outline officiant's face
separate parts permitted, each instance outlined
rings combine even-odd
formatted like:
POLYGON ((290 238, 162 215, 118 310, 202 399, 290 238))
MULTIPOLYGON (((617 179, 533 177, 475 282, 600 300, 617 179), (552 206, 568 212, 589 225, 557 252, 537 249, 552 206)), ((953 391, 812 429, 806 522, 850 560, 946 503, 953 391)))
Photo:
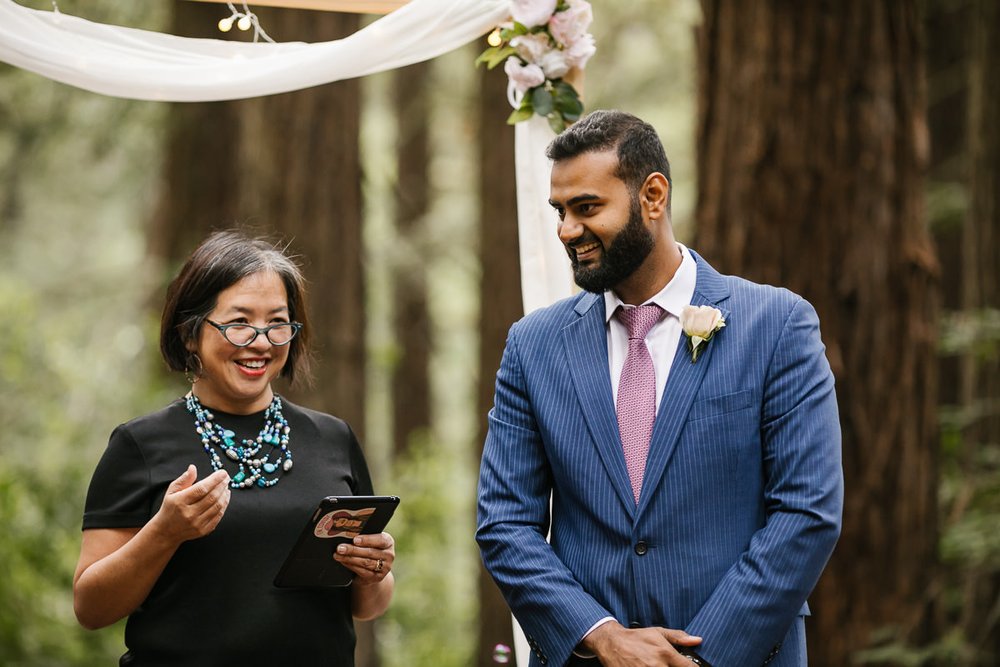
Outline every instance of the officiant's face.
POLYGON ((587 153, 554 163, 552 171, 550 203, 560 216, 559 236, 569 255, 577 284, 585 290, 599 293, 613 288, 635 272, 654 248, 654 236, 645 221, 638 194, 631 192, 625 182, 615 175, 619 160, 614 150, 587 153))

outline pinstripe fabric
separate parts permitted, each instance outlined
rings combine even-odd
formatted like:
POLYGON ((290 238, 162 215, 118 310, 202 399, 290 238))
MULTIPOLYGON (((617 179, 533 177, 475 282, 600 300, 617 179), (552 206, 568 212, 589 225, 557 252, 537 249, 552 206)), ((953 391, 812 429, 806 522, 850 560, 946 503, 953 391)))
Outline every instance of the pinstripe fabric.
POLYGON ((776 642, 788 639, 773 664, 782 667, 806 665, 797 617, 808 612, 805 603, 838 537, 843 492, 840 462, 840 433, 833 384, 812 306, 790 292, 719 275, 697 254, 698 277, 693 304, 720 307, 728 323, 694 364, 680 340, 654 426, 641 495, 636 506, 623 457, 610 386, 602 299, 586 293, 531 314, 512 327, 500 367, 481 468, 477 538, 486 564, 536 650, 533 663, 564 664, 585 630, 609 614, 624 624, 681 628, 705 638, 699 652, 716 667, 748 667, 760 664, 776 642))

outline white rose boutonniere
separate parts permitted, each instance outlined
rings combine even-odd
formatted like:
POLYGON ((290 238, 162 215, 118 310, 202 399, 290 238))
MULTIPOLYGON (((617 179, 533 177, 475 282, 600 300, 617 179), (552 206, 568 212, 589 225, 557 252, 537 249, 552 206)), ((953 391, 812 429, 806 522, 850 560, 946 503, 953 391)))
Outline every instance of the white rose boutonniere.
POLYGON ((688 338, 688 348, 691 354, 692 363, 696 362, 704 347, 718 331, 725 327, 725 320, 720 310, 709 306, 696 306, 688 305, 683 308, 680 316, 680 320, 683 331, 688 338))

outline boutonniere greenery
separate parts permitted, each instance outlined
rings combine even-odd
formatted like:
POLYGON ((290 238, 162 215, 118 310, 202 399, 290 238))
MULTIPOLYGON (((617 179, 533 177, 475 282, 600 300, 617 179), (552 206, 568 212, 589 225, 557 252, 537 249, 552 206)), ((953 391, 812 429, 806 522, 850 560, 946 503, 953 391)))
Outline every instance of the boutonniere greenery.
POLYGON ((680 320, 683 331, 688 339, 688 349, 691 354, 691 360, 694 364, 707 344, 726 324, 724 317, 719 309, 708 306, 696 306, 688 305, 683 308, 680 316, 680 320))

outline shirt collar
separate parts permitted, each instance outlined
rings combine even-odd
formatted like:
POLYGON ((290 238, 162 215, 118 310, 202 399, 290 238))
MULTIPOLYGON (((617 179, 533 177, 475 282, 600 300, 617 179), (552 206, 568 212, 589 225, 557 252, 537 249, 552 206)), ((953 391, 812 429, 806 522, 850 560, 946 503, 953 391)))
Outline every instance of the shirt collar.
MULTIPOLYGON (((677 243, 682 255, 682 261, 672 278, 662 290, 641 305, 654 304, 659 306, 665 311, 679 318, 682 310, 685 306, 690 304, 693 298, 697 276, 697 268, 694 258, 683 244, 677 243)), ((606 322, 610 321, 619 306, 626 306, 612 290, 604 291, 606 322)))

